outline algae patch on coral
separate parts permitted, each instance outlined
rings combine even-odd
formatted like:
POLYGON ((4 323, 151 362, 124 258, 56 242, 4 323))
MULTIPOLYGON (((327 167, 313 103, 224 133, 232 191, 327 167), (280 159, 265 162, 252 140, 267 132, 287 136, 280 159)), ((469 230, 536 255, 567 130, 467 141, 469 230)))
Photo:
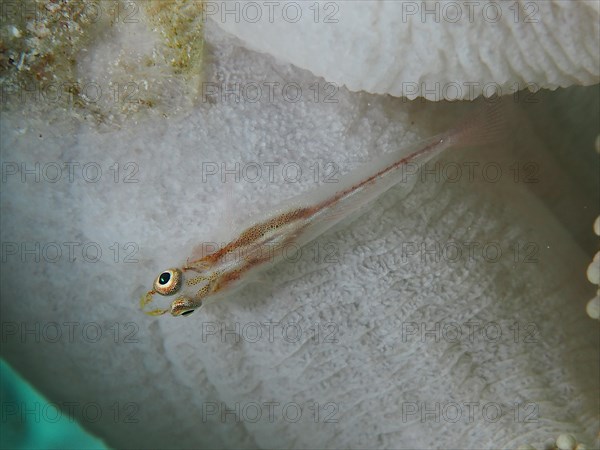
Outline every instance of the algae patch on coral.
POLYGON ((26 94, 34 97, 43 93, 50 97, 50 90, 59 88, 77 97, 77 89, 75 85, 75 61, 77 54, 89 41, 93 34, 93 29, 101 25, 100 2, 96 0, 73 2, 30 0, 24 0, 19 2, 2 2, 2 20, 0 28, 0 82, 3 86, 2 91, 3 105, 11 101, 23 101, 26 94))
POLYGON ((120 123, 130 118, 139 119, 144 113, 170 115, 183 108, 185 103, 196 98, 201 77, 204 52, 202 2, 195 0, 160 1, 96 0, 66 1, 58 0, 27 0, 15 2, 2 1, 2 21, 0 25, 0 82, 2 86, 2 109, 20 109, 35 113, 63 111, 69 116, 105 124, 120 123))
POLYGON ((170 1, 152 0, 145 3, 145 7, 152 21, 160 30, 166 45, 170 50, 166 52, 167 59, 173 67, 179 72, 189 76, 197 73, 202 69, 203 51, 203 3, 199 1, 179 0, 170 1))

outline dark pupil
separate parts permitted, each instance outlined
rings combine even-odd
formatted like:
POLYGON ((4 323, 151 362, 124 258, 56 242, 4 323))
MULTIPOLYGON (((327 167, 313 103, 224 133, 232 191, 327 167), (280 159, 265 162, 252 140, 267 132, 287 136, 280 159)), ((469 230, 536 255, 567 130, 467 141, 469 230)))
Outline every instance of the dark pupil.
POLYGON ((189 310, 184 312, 180 315, 186 316, 194 312, 194 310, 189 310))
POLYGON ((171 277, 170 273, 169 272, 165 272, 161 274, 159 278, 159 284, 164 285, 168 283, 171 277))

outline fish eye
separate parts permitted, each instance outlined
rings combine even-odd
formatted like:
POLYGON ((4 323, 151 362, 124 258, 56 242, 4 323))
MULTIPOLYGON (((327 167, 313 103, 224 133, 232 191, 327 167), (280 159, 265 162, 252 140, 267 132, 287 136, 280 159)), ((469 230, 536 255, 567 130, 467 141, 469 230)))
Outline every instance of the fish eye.
POLYGON ((185 316, 189 315, 201 306, 201 302, 193 301, 188 298, 183 296, 179 296, 178 298, 171 303, 171 314, 174 316, 185 316))
POLYGON ((172 294, 178 291, 181 286, 182 276, 182 272, 178 269, 169 269, 162 272, 157 278, 154 283, 154 290, 161 295, 167 296, 172 294))

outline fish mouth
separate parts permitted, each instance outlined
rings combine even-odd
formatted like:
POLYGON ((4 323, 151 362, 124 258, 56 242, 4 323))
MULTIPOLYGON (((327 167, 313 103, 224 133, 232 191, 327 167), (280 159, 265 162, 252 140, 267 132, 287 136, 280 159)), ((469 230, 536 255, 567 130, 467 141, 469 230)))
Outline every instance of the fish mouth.
POLYGON ((154 295, 158 293, 154 290, 150 290, 140 298, 140 309, 146 314, 152 316, 161 316, 168 312, 170 312, 173 317, 190 315, 194 311, 202 306, 202 302, 194 302, 188 297, 181 295, 171 302, 170 307, 165 309, 160 308, 148 310, 147 306, 154 301, 154 295))
POLYGON ((149 304, 153 302, 153 297, 157 292, 154 290, 150 290, 145 294, 141 296, 139 305, 141 310, 146 314, 152 316, 158 316, 162 315, 171 310, 170 308, 166 309, 158 309, 148 310, 146 309, 149 304))

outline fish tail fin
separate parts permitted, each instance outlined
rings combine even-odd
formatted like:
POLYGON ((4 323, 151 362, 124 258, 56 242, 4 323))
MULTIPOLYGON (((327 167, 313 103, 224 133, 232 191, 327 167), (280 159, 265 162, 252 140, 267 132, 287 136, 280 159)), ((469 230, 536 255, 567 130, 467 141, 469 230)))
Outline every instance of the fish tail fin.
POLYGON ((484 104, 479 107, 470 115, 457 127, 450 132, 448 137, 452 146, 468 147, 473 146, 479 146, 500 143, 504 141, 509 137, 510 121, 510 108, 508 100, 496 97, 484 100, 484 104))

